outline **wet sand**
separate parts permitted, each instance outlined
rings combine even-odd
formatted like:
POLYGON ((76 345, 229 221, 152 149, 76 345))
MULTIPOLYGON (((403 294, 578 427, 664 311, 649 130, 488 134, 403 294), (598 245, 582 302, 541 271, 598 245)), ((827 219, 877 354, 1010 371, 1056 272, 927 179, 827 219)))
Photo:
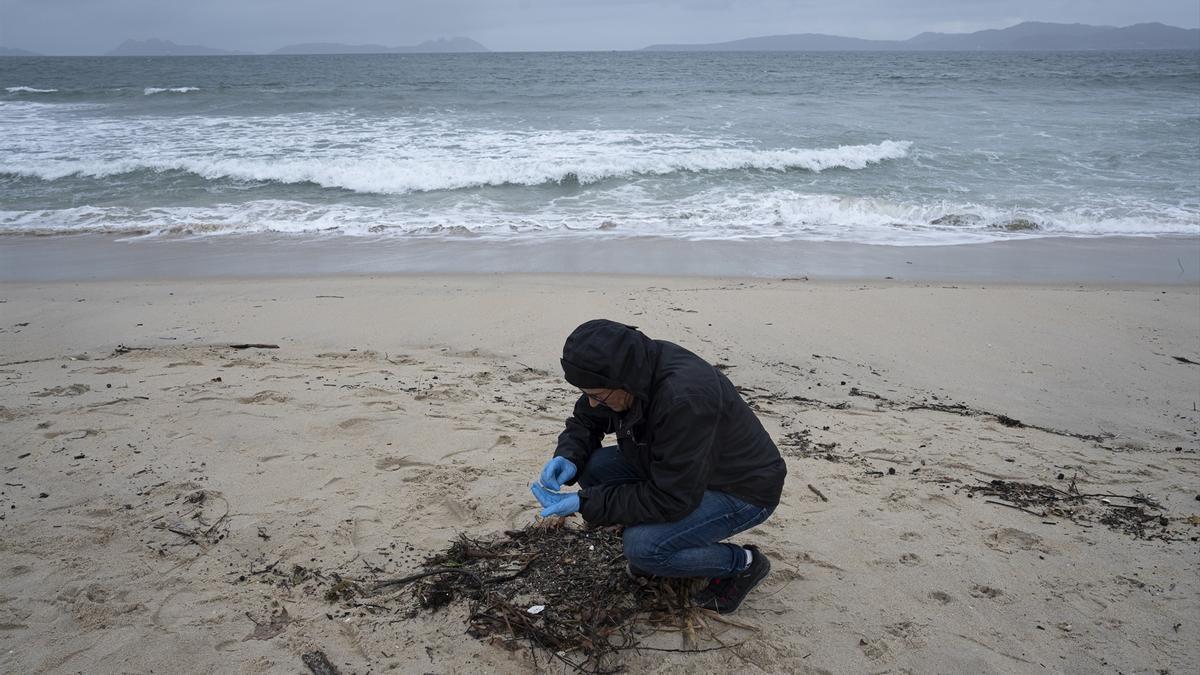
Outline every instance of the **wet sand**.
POLYGON ((478 238, 375 238, 256 235, 185 238, 176 237, 124 240, 99 234, 63 237, 0 236, 0 282, 249 277, 307 277, 404 274, 541 273, 679 276, 728 276, 762 278, 808 277, 813 280, 969 281, 974 282, 1200 284, 1200 237, 1041 238, 956 246, 902 247, 826 242, 759 240, 727 241, 687 241, 656 238, 585 237, 495 241, 478 238))

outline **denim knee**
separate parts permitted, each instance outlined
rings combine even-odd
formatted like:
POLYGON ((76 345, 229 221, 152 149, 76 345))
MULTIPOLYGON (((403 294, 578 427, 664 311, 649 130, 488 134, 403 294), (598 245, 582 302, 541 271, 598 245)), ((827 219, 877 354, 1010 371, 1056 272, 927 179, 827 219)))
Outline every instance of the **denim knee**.
POLYGON ((666 565, 669 554, 658 545, 659 541, 646 528, 633 526, 625 528, 623 535, 623 544, 625 556, 632 566, 647 573, 652 573, 666 565))

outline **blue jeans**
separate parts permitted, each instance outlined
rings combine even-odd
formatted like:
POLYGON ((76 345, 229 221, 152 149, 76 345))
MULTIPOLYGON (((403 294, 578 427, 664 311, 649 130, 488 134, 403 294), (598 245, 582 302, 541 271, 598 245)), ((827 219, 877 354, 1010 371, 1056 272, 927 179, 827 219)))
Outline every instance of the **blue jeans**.
MULTIPOLYGON (((668 577, 729 577, 744 571, 746 567, 744 548, 731 543, 721 543, 724 539, 762 523, 775 509, 756 506, 724 493, 706 490, 698 508, 681 519, 673 522, 626 526, 623 537, 625 555, 635 570, 643 574, 668 577)), ((608 446, 594 452, 577 481, 585 488, 606 484, 638 482, 648 479, 637 468, 624 460, 617 446, 608 446)))

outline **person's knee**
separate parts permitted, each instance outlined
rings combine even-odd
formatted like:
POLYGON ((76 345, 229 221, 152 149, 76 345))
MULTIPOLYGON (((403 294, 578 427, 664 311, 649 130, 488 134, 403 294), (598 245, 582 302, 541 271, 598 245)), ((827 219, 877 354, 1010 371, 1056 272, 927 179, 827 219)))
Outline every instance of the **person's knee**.
POLYGON ((577 482, 581 487, 586 488, 598 486, 611 478, 615 464, 620 462, 619 453, 615 447, 604 447, 593 453, 577 477, 577 482))
POLYGON ((650 533, 647 528, 634 526, 625 528, 623 539, 624 552, 627 559, 635 569, 649 573, 653 573, 666 565, 669 555, 661 545, 659 538, 650 533))
POLYGON ((577 480, 578 485, 582 488, 589 488, 598 486, 600 482, 596 475, 597 473, 593 467, 593 462, 589 462, 584 468, 582 472, 578 475, 577 480))

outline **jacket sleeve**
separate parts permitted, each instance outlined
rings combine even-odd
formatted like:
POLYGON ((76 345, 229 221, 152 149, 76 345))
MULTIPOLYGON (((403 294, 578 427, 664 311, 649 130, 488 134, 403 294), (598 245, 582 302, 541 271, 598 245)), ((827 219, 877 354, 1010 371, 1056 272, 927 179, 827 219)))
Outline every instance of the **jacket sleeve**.
POLYGON ((650 480, 630 483, 602 485, 581 490, 581 513, 587 522, 601 525, 616 524, 632 525, 676 521, 691 513, 699 506, 709 481, 714 461, 714 440, 719 420, 719 402, 692 398, 673 401, 663 410, 653 415, 654 439, 651 445, 650 480))
MULTIPOLYGON (((588 402, 586 396, 581 396, 575 405, 572 416, 566 420, 566 428, 560 433, 554 456, 564 457, 576 465, 577 475, 582 473, 591 455, 600 445, 611 424, 610 417, 594 412, 588 402)), ((570 485, 576 483, 576 477, 566 483, 570 485)))

